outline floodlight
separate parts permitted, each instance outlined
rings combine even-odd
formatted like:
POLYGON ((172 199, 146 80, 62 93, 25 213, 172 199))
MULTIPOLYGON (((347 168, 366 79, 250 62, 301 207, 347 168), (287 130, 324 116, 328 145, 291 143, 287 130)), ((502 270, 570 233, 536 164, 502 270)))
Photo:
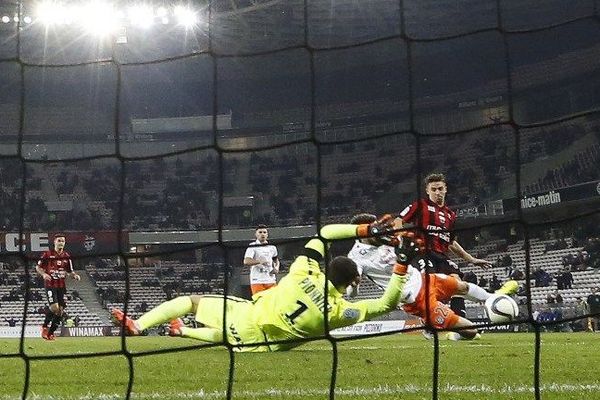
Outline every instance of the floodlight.
POLYGON ((191 27, 197 23, 197 16, 195 12, 186 7, 182 6, 175 6, 174 13, 177 18, 180 25, 187 27, 191 27))
POLYGON ((154 21, 154 16, 152 8, 148 6, 144 5, 137 5, 129 8, 128 12, 129 18, 132 24, 143 28, 147 28, 151 26, 154 21))
POLYGON ((81 23, 85 28, 88 31, 95 34, 102 35, 112 32, 116 27, 116 22, 115 13, 112 5, 101 1, 95 1, 82 7, 79 11, 78 16, 81 23))
POLYGON ((63 5, 56 3, 52 1, 45 1, 37 5, 36 13, 39 21, 46 25, 59 24, 65 22, 65 18, 67 11, 63 5))

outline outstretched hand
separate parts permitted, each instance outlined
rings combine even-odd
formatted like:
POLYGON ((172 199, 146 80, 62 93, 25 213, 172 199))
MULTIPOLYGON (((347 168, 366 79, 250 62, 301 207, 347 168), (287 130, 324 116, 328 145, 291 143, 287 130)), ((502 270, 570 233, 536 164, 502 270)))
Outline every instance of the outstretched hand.
POLYGON ((406 231, 401 233, 398 237, 401 238, 401 242, 395 247, 397 262, 404 265, 410 264, 413 259, 419 255, 424 253, 425 249, 425 243, 423 239, 417 236, 414 232, 410 231, 406 231))
POLYGON ((399 244, 399 240, 396 235, 395 230, 395 218, 389 214, 385 214, 380 218, 376 221, 372 222, 368 227, 368 233, 370 237, 374 237, 379 243, 391 246, 396 246, 399 244))
POLYGON ((474 265, 479 266, 485 269, 489 269, 493 267, 493 265, 491 262, 484 259, 480 259, 476 258, 471 261, 474 265))

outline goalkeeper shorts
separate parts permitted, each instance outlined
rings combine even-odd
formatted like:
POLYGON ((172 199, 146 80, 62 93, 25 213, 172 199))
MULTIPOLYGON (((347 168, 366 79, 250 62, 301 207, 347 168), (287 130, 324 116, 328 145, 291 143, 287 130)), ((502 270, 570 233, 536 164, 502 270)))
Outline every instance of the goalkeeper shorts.
POLYGON ((255 322, 253 309, 254 305, 251 301, 233 296, 226 296, 227 302, 223 295, 203 295, 198 304, 195 317, 196 321, 207 327, 218 329, 223 329, 224 306, 226 303, 226 322, 225 326, 227 342, 234 346, 234 351, 247 352, 267 352, 272 350, 266 345, 251 345, 258 343, 264 343, 267 339, 262 331, 255 322))

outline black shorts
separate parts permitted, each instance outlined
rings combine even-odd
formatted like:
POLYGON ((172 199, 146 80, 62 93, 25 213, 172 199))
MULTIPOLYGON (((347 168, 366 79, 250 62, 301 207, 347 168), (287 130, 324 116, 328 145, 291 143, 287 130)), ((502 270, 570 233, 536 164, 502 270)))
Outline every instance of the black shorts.
POLYGON ((457 264, 450 260, 444 255, 437 253, 431 252, 414 260, 411 264, 416 268, 418 268, 421 272, 434 273, 439 273, 449 275, 455 274, 462 278, 464 273, 460 271, 457 264))
POLYGON ((48 304, 52 304, 57 303, 64 308, 65 307, 66 307, 65 297, 66 293, 66 288, 45 288, 46 293, 48 301, 48 304))

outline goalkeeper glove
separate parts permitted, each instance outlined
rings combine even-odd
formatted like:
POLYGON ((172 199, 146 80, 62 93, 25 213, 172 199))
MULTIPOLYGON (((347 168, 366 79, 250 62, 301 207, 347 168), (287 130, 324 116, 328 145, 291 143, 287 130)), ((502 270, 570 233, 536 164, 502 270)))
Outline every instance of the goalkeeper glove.
POLYGON ((425 248, 423 239, 416 236, 414 232, 407 231, 400 234, 402 241, 395 247, 396 259, 397 263, 394 267, 393 272, 397 274, 404 275, 408 271, 408 266, 415 257, 423 253, 425 248))
POLYGON ((385 214, 379 219, 369 224, 362 224, 357 226, 357 236, 360 238, 364 238, 373 237, 377 239, 380 244, 385 244, 393 246, 397 245, 399 241, 394 234, 394 217, 389 214, 385 214))

